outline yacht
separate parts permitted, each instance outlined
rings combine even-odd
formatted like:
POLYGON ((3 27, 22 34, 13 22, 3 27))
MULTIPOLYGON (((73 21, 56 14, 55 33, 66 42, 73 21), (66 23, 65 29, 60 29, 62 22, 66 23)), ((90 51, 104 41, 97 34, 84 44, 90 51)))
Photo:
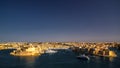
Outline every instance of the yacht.
POLYGON ((90 58, 88 56, 84 55, 81 55, 77 56, 77 59, 84 60, 90 60, 90 58))
POLYGON ((44 52, 46 53, 56 53, 57 51, 50 49, 49 49, 44 52))

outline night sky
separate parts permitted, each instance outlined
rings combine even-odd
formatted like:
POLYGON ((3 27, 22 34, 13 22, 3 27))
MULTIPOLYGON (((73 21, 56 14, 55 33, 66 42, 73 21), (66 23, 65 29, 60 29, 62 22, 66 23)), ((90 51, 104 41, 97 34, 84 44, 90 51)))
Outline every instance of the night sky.
POLYGON ((0 42, 5 41, 61 41, 94 41, 120 41, 120 0, 0 0, 0 42))

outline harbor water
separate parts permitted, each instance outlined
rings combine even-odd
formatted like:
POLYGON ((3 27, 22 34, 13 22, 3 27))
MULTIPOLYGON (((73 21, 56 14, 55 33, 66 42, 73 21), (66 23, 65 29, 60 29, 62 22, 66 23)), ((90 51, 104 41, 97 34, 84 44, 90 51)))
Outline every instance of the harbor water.
POLYGON ((53 53, 48 54, 50 53, 46 53, 40 56, 23 57, 13 56, 9 54, 9 53, 14 50, 1 50, 0 53, 0 68, 119 68, 120 66, 120 58, 118 57, 114 58, 110 57, 104 57, 94 56, 90 56, 90 60, 88 61, 80 60, 76 58, 77 55, 71 51, 61 49, 60 51, 60 48, 57 52, 52 54, 53 53))

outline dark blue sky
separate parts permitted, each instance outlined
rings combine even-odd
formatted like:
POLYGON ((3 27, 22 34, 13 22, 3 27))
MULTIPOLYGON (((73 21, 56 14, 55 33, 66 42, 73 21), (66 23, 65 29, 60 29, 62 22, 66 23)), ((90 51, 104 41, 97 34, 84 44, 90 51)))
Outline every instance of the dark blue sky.
POLYGON ((0 41, 120 41, 120 0, 0 0, 0 41))

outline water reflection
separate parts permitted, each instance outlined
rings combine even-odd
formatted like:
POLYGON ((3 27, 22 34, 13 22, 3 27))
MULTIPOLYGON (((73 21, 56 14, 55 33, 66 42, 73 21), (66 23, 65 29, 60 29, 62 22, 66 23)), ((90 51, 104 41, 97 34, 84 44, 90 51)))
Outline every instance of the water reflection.
POLYGON ((12 51, 8 51, 6 50, 0 51, 0 68, 119 68, 120 66, 120 58, 119 56, 114 58, 112 57, 108 57, 92 56, 91 55, 90 60, 89 62, 83 61, 76 59, 76 54, 75 54, 72 52, 67 50, 63 50, 59 49, 60 50, 56 50, 59 52, 52 54, 54 55, 44 54, 40 55, 42 56, 35 56, 23 57, 19 57, 10 55, 8 54, 12 51))
POLYGON ((30 67, 34 68, 35 63, 38 57, 39 56, 29 56, 25 57, 19 57, 19 58, 23 63, 25 66, 25 68, 29 68, 30 67))
POLYGON ((115 58, 113 57, 109 57, 109 61, 112 62, 113 62, 115 58))

